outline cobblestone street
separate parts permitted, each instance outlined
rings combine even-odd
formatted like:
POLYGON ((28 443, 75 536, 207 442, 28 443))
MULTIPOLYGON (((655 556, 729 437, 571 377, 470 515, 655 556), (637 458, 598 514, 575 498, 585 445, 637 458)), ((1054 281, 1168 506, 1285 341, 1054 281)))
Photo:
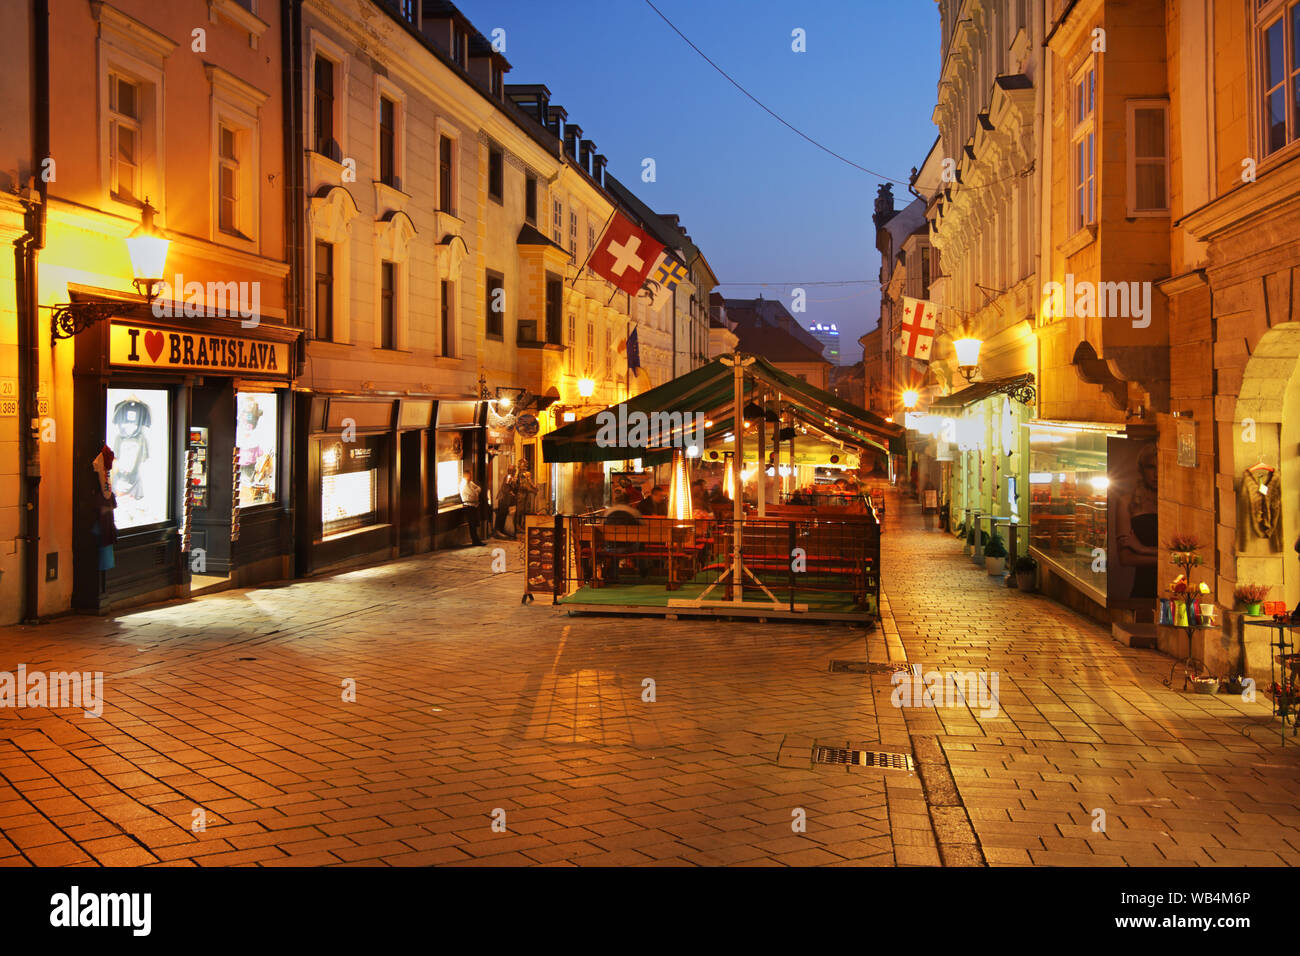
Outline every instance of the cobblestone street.
POLYGON ((491 573, 490 547, 444 552, 281 587, 233 591, 108 618, 64 617, 42 626, 0 629, 0 669, 104 671, 104 714, 94 719, 72 709, 0 708, 0 865, 533 865, 999 865, 1275 865, 1300 863, 1300 813, 1293 796, 1300 748, 1281 748, 1266 700, 1197 696, 1163 687, 1173 661, 1152 651, 1124 648, 1102 629, 1043 597, 1002 588, 965 558, 954 538, 921 528, 914 505, 892 500, 884 538, 885 617, 881 629, 563 615, 547 605, 520 606, 521 575, 491 573), (923 670, 996 672, 1000 707, 991 717, 975 706, 894 708, 889 674, 832 673, 831 660, 910 661, 923 670), (913 754, 917 771, 812 764, 813 744, 913 754))

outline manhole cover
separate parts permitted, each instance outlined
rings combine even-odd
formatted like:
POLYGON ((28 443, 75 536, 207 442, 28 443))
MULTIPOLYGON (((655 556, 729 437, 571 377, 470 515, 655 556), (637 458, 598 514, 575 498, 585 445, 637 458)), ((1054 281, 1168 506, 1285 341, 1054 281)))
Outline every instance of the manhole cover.
POLYGON ((919 665, 902 662, 874 662, 847 660, 831 660, 830 665, 830 673, 850 673, 891 675, 899 672, 906 673, 916 676, 920 674, 920 669, 919 665))
POLYGON ((847 748, 816 746, 813 749, 813 762, 818 764, 873 767, 910 771, 914 769, 913 759, 910 755, 901 753, 857 750, 847 748))

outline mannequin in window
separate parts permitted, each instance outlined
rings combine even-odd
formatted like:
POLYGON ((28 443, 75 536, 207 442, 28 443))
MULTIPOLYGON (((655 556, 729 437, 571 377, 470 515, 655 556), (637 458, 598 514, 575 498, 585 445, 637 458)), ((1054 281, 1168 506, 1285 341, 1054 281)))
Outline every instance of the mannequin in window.
POLYGON ((117 432, 110 439, 109 446, 115 458, 112 474, 112 490, 115 496, 128 498, 138 502, 144 498, 145 490, 142 469, 149 458, 148 432, 151 424, 151 413, 148 405, 133 395, 115 405, 112 420, 117 432))

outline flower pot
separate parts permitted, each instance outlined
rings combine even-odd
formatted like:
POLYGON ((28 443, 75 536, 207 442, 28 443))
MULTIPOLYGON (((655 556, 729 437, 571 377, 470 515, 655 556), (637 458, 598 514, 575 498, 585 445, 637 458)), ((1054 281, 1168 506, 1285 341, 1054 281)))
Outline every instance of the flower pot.
POLYGON ((986 557, 985 562, 986 570, 989 575, 1000 575, 1004 573, 1006 558, 986 557))
POLYGON ((1024 571, 1022 572, 1017 572, 1015 576, 1018 588, 1022 591, 1027 592, 1032 592, 1036 590, 1036 576, 1034 571, 1024 571))
POLYGON ((1191 683, 1194 691, 1199 694, 1216 694, 1219 688, 1219 683, 1217 679, 1212 677, 1199 677, 1193 679, 1191 683))
POLYGON ((1260 616, 1262 613, 1262 602, 1255 602, 1247 605, 1246 610, 1246 614, 1254 616, 1260 616))

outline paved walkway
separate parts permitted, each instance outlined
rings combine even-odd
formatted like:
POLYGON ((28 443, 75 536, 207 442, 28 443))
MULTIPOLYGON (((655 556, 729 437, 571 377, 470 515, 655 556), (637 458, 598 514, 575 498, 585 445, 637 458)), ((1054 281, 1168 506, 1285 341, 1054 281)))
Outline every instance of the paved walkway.
POLYGON ((0 708, 0 865, 376 865, 684 864, 805 865, 1288 863, 1300 861, 1300 815, 1293 794, 1300 748, 1280 750, 1275 732, 1244 737, 1238 728, 1267 714, 1266 705, 1174 693, 1161 686, 1169 659, 1115 645, 1103 631, 1044 598, 994 587, 947 536, 921 530, 906 506, 894 505, 884 541, 888 614, 881 629, 568 616, 546 605, 521 606, 517 546, 510 547, 511 571, 493 575, 489 547, 428 555, 284 587, 234 591, 108 618, 68 617, 43 626, 0 629, 0 670, 104 672, 103 716, 87 718, 77 709, 0 708), (915 661, 925 668, 998 671, 1000 714, 984 719, 966 708, 893 707, 889 676, 829 672, 836 660, 915 661), (813 765, 813 744, 914 753, 918 771, 813 765), (1107 812, 1105 832, 1092 829, 1095 809, 1107 812))

